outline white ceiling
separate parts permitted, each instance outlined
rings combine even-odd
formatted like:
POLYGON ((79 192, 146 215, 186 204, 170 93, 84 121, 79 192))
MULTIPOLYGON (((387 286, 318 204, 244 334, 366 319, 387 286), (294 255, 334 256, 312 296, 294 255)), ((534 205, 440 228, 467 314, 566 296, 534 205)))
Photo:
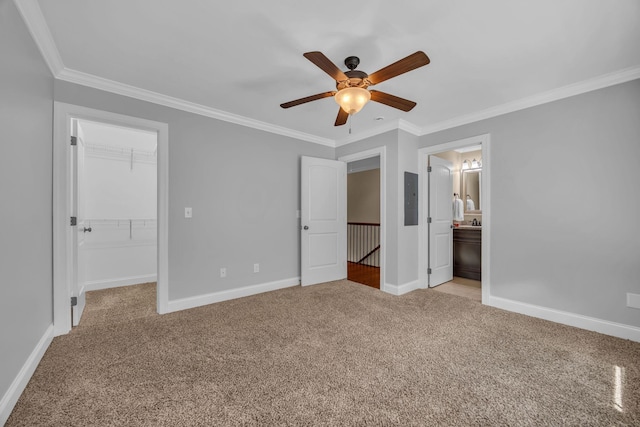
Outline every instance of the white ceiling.
MULTIPOLYGON (((333 127, 338 108, 331 97, 285 110, 278 104, 336 88, 333 80, 301 55, 305 52, 319 50, 344 70, 343 58, 354 54, 362 59, 358 69, 371 73, 420 49, 432 59, 429 65, 379 84, 376 89, 416 101, 417 105, 409 114, 372 102, 351 119, 353 135, 366 134, 401 122, 417 130, 477 117, 479 112, 503 111, 503 107, 578 83, 619 75, 628 80, 640 76, 640 3, 636 0, 483 0, 433 0, 349 2, 330 0, 320 2, 245 0, 230 2, 203 0, 129 0, 125 1, 33 0, 33 8, 22 7, 33 15, 39 5, 53 42, 48 50, 57 49, 65 75, 84 73, 213 109, 265 123, 279 129, 287 129, 338 142, 350 138, 347 126, 333 127)), ((37 20, 25 18, 31 28, 37 20)), ((48 35, 42 28, 31 31, 48 35)))

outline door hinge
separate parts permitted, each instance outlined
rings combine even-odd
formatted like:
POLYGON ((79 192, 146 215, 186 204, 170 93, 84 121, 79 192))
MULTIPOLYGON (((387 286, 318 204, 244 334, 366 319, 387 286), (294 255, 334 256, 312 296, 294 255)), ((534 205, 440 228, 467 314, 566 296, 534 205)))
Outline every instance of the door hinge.
POLYGON ((70 219, 70 225, 72 226, 76 226, 77 224, 77 217, 73 216, 70 219))
POLYGON ((430 217, 427 218, 427 223, 430 223, 428 224, 432 223, 432 218, 430 217))
POLYGON ((77 146, 77 137, 75 136, 71 136, 71 146, 77 146))
POLYGON ((77 297, 73 296, 75 297, 71 297, 71 307, 73 307, 77 306, 77 297))
POLYGON ((427 274, 432 274, 432 269, 430 268, 427 269, 427 274))
POLYGON ((429 166, 428 165, 427 172, 432 172, 432 168, 433 167, 429 166))

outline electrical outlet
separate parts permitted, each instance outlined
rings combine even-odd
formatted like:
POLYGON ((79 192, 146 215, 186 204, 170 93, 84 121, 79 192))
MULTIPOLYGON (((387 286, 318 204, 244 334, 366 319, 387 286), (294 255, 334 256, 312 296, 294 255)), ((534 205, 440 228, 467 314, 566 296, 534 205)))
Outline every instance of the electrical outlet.
POLYGON ((220 276, 221 278, 225 278, 227 273, 226 268, 221 268, 220 271, 220 276))
POLYGON ((190 207, 185 207, 185 218, 192 218, 192 208, 190 207))
POLYGON ((628 293, 627 294, 627 307, 636 308, 636 309, 640 309, 640 294, 628 293))
POLYGON ((259 264, 257 263, 255 264, 254 264, 253 268, 253 272, 256 273, 260 272, 259 271, 259 264))

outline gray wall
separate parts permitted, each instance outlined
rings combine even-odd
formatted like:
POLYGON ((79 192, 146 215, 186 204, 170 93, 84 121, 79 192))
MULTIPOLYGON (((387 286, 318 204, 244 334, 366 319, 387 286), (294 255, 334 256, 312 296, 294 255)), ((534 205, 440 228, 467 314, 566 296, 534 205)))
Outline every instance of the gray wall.
POLYGON ((55 81, 55 100, 96 109, 168 123, 169 129, 169 299, 173 300, 257 284, 298 277, 300 273, 299 242, 299 220, 295 214, 300 207, 300 159, 302 155, 334 159, 335 149, 237 125, 61 81, 55 81), (184 219, 184 209, 188 206, 193 208, 193 219, 184 219), (227 267, 227 278, 221 279, 219 273, 221 267, 227 267), (253 263, 260 263, 260 273, 253 274, 253 263))
MULTIPOLYGON (((398 285, 408 284, 418 280, 418 252, 419 238, 418 225, 412 226, 404 226, 404 172, 419 173, 417 149, 419 138, 404 131, 399 131, 398 136, 398 180, 397 187, 398 191, 397 195, 398 217, 397 231, 398 235, 398 252, 397 256, 398 270, 398 285)), ((419 207, 419 221, 426 217, 426 213, 421 211, 419 207)), ((419 199, 419 206, 421 202, 419 199)))
POLYGON ((53 79, 13 2, 8 0, 0 0, 0 51, 3 55, 0 71, 0 197, 2 204, 0 214, 0 399, 4 395, 52 321, 52 143, 53 79))
POLYGON ((491 133, 491 254, 491 292, 494 296, 640 327, 640 310, 626 307, 626 292, 640 293, 640 197, 640 79, 622 84, 422 137, 420 148, 485 133, 491 133))
POLYGON ((338 157, 385 145, 388 151, 387 202, 388 240, 387 283, 402 285, 418 279, 418 231, 416 227, 404 227, 401 214, 401 183, 403 171, 417 171, 417 149, 487 133, 491 135, 491 228, 490 279, 492 296, 634 326, 640 326, 640 310, 626 307, 626 292, 640 293, 640 221, 635 218, 640 207, 640 79, 630 82, 421 137, 414 137, 402 131, 390 132, 340 147, 336 151, 338 157))

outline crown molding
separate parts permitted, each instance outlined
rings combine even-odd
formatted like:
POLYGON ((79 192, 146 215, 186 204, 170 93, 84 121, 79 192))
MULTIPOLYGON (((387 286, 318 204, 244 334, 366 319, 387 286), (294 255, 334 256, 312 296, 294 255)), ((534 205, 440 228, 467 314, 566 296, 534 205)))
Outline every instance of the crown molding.
POLYGON ((212 118, 272 133, 335 148, 394 130, 402 130, 416 136, 421 136, 506 114, 640 78, 640 66, 631 67, 503 104, 422 127, 401 119, 394 120, 339 140, 335 140, 260 121, 129 85, 71 69, 65 67, 37 0, 13 0, 54 77, 58 79, 177 109, 212 118))
POLYGON ((145 101, 216 119, 252 128, 293 138, 328 146, 335 147, 333 140, 279 126, 249 118, 202 105, 122 83, 74 70, 65 68, 55 77, 61 80, 145 101))
POLYGON ((559 100, 630 81, 640 78, 640 66, 636 66, 627 68, 575 83, 541 93, 472 113, 443 121, 435 124, 422 127, 420 133, 421 136, 479 121, 559 100))
POLYGON ((45 61, 54 77, 64 68, 64 64, 54 41, 52 35, 40 8, 37 0, 14 0, 14 3, 21 15, 31 35, 39 49, 45 61))

